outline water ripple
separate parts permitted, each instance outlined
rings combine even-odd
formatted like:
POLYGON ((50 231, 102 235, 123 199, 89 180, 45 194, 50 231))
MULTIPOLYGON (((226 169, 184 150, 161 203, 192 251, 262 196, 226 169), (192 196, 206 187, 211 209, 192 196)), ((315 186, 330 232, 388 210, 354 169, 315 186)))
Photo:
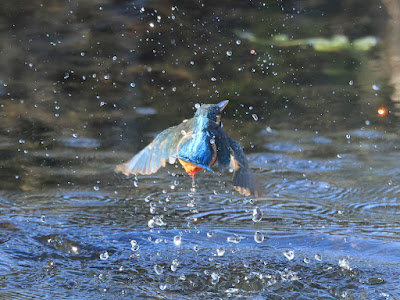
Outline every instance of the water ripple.
POLYGON ((299 145, 293 143, 287 142, 274 142, 272 143, 266 144, 264 147, 270 150, 280 152, 299 152, 303 151, 303 148, 299 145))
POLYGON ((343 166, 354 165, 359 164, 353 160, 353 157, 346 157, 346 159, 333 158, 328 160, 307 159, 301 158, 294 158, 290 156, 281 154, 271 153, 261 153, 259 154, 254 154, 250 156, 250 160, 252 164, 257 167, 264 168, 268 168, 272 169, 276 172, 291 171, 304 173, 305 172, 312 172, 314 173, 340 170, 343 166))
POLYGON ((100 146, 100 141, 90 138, 78 137, 80 138, 64 138, 62 141, 63 144, 68 147, 77 148, 95 148, 100 146))
POLYGON ((273 192, 282 196, 298 198, 300 197, 305 199, 328 200, 333 201, 337 200, 341 200, 350 198, 358 192, 357 188, 349 187, 342 187, 336 186, 327 182, 314 180, 307 180, 303 179, 293 181, 289 180, 285 180, 275 184, 271 189, 273 192))
POLYGON ((66 191, 59 194, 57 198, 61 201, 69 203, 75 206, 99 206, 104 205, 111 202, 111 203, 117 200, 111 198, 106 195, 93 191, 66 191))

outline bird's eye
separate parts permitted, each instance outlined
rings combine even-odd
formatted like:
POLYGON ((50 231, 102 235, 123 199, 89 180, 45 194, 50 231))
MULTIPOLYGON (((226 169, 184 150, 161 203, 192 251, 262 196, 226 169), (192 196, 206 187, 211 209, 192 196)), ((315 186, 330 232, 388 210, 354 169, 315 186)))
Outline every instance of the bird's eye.
POLYGON ((216 119, 216 123, 220 124, 221 120, 221 116, 219 114, 216 119))

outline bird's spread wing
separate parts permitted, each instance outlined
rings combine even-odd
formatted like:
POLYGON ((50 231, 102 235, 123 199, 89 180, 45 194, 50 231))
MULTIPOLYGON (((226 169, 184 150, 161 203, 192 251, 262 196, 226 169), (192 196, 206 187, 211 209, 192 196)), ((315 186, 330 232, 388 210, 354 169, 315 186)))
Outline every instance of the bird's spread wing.
POLYGON ((229 141, 231 152, 231 164, 233 171, 234 169, 233 182, 234 188, 241 194, 247 196, 251 195, 257 197, 262 196, 262 189, 260 185, 255 178, 255 177, 248 165, 247 159, 239 143, 233 139, 229 137, 229 141))
POLYGON ((133 174, 138 174, 147 175, 155 173, 162 167, 166 166, 166 162, 173 164, 177 157, 178 150, 177 146, 182 138, 185 134, 184 129, 190 127, 191 119, 176 126, 170 127, 159 134, 151 143, 138 153, 129 161, 123 164, 118 165, 115 169, 116 172, 120 172, 126 175, 133 174))

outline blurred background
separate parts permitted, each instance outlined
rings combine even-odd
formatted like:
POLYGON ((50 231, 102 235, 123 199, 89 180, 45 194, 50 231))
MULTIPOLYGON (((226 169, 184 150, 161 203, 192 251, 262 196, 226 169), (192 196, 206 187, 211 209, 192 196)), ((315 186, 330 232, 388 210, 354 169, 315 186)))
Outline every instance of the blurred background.
POLYGON ((5 297, 70 298, 166 298, 301 299, 398 299, 400 295, 400 186, 399 148, 400 84, 400 4, 397 0, 295 1, 181 1, 67 0, 37 1, 5 0, 0 5, 0 276, 0 294, 5 297), (198 174, 196 192, 190 191, 191 181, 177 166, 171 166, 151 176, 128 178, 113 172, 114 167, 142 149, 162 130, 193 116, 195 103, 217 103, 226 99, 231 100, 223 115, 224 130, 243 145, 251 165, 265 188, 266 196, 261 199, 247 199, 232 191, 231 174, 198 174))

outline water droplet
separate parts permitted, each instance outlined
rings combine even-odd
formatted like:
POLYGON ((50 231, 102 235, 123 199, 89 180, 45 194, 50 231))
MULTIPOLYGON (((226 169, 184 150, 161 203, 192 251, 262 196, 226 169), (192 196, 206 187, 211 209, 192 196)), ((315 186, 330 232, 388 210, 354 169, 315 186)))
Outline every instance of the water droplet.
POLYGON ((283 254, 284 254, 285 257, 289 260, 293 260, 294 256, 294 250, 285 250, 283 254))
POLYGON ((171 271, 175 272, 176 271, 179 264, 179 261, 176 259, 175 258, 172 262, 171 267, 171 271))
POLYGON ((112 60, 113 58, 113 61, 116 61, 117 60, 117 56, 113 56, 112 60))
POLYGON ((211 77, 211 81, 215 82, 217 79, 215 77, 211 77))
POLYGON ((107 260, 109 257, 109 255, 107 251, 105 251, 100 254, 100 259, 103 260, 107 260))
POLYGON ((349 261, 346 259, 344 258, 340 260, 339 259, 338 266, 346 270, 351 270, 350 266, 349 265, 349 261))
POLYGON ((155 216, 154 219, 155 224, 159 226, 163 226, 167 224, 163 221, 163 216, 155 216))
POLYGON ((319 254, 315 254, 315 256, 314 256, 317 261, 322 261, 322 256, 319 254))
POLYGON ((310 259, 307 257, 305 257, 303 261, 305 261, 303 262, 307 264, 310 263, 310 259))
POLYGON ((207 237, 210 238, 215 234, 211 231, 210 231, 208 232, 207 233, 207 237))
POLYGON ((181 133, 184 137, 186 135, 186 131, 185 130, 181 130, 181 133))
POLYGON ((260 243, 262 243, 264 240, 264 236, 260 231, 256 231, 254 235, 254 238, 255 242, 260 243))
POLYGON ((181 244, 181 236, 179 235, 175 236, 174 237, 174 243, 176 246, 180 246, 181 244))
POLYGON ((98 186, 94 186, 93 188, 96 192, 97 190, 98 192, 99 188, 98 186))
POLYGON ((258 207, 257 207, 253 209, 253 214, 252 218, 253 222, 259 222, 261 221, 263 217, 263 213, 261 209, 258 207))
POLYGON ((241 44, 241 40, 236 40, 236 44, 239 45, 241 44))
POLYGON ((162 289, 162 291, 166 290, 167 286, 168 285, 164 283, 160 283, 159 287, 161 291, 162 289))
POLYGON ((108 80, 109 78, 110 80, 110 75, 104 75, 104 79, 108 80))
POLYGON ((232 51, 228 50, 227 52, 226 50, 226 55, 229 57, 233 56, 232 55, 232 51))
POLYGON ((132 240, 130 241, 131 245, 131 249, 132 251, 136 251, 139 250, 139 245, 136 240, 132 240))
POLYGON ((157 275, 161 275, 163 272, 163 268, 159 265, 154 265, 154 270, 157 275))
POLYGON ((252 114, 253 119, 256 121, 258 121, 258 116, 256 114, 252 114))
POLYGON ((212 272, 211 277, 211 282, 214 286, 215 285, 219 282, 220 277, 218 273, 214 272, 212 272))
POLYGON ((136 85, 134 82, 131 82, 130 85, 133 89, 136 85))
POLYGON ((40 219, 41 219, 42 222, 45 222, 46 220, 46 218, 43 214, 40 219))
POLYGON ((373 90, 377 91, 380 90, 380 86, 377 84, 373 84, 372 86, 373 90))
POLYGON ((225 248, 223 247, 221 247, 217 249, 217 256, 223 256, 225 252, 225 248))
POLYGON ((85 56, 85 52, 81 52, 80 54, 83 58, 85 56))
POLYGON ((25 143, 25 140, 21 139, 19 141, 20 145, 21 144, 25 143))
POLYGON ((349 83, 350 86, 353 86, 354 83, 353 80, 350 80, 349 83))
POLYGON ((348 133, 346 136, 346 139, 350 139, 351 137, 350 133, 349 135, 348 133))
POLYGON ((154 26, 154 23, 150 23, 149 26, 152 28, 154 28, 155 24, 154 26))
POLYGON ((200 108, 200 104, 198 103, 196 103, 195 106, 196 109, 199 109, 200 108))
POLYGON ((227 242, 236 243, 240 243, 241 239, 242 239, 244 238, 235 234, 236 235, 227 237, 227 242))
POLYGON ((215 139, 213 138, 210 139, 210 144, 214 144, 215 143, 215 139))
POLYGON ((198 252, 200 248, 199 247, 198 245, 195 245, 193 248, 195 252, 198 252))

